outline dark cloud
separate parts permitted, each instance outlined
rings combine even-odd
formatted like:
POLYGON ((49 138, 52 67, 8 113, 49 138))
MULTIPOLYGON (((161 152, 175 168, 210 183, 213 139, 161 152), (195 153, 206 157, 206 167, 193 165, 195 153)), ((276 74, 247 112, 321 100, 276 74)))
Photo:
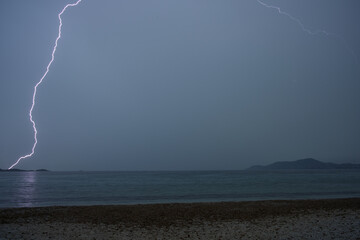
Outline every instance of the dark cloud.
MULTIPOLYGON (((307 34, 291 19, 261 5, 257 1, 147 0, 104 1, 84 0, 78 7, 69 9, 64 15, 63 37, 60 42, 55 61, 46 80, 39 90, 34 116, 39 128, 39 144, 35 156, 22 162, 19 168, 47 168, 57 170, 96 170, 239 169, 256 164, 264 164, 279 160, 291 160, 310 156, 325 161, 359 161, 360 125, 359 63, 354 56, 360 56, 359 1, 268 1, 300 19, 309 30, 324 29, 343 38, 307 34)), ((32 129, 27 117, 34 83, 41 77, 50 58, 51 51, 57 32, 57 13, 69 1, 24 1, 1 2, 0 19, 1 38, 0 75, 0 168, 6 168, 21 155, 30 151, 32 143, 32 129)))

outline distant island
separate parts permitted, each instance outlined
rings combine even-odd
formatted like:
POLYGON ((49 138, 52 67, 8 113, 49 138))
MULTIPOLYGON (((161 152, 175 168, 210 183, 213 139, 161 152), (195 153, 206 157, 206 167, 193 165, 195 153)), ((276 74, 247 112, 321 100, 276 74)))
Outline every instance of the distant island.
POLYGON ((313 169, 360 169, 360 164, 353 164, 349 163, 339 164, 326 162, 322 162, 312 158, 305 158, 307 159, 302 159, 294 161, 281 161, 277 162, 264 166, 259 165, 253 166, 247 169, 248 170, 292 170, 313 169))
POLYGON ((14 169, 0 169, 0 171, 5 172, 34 172, 32 171, 41 172, 48 171, 50 170, 44 169, 30 170, 14 169))

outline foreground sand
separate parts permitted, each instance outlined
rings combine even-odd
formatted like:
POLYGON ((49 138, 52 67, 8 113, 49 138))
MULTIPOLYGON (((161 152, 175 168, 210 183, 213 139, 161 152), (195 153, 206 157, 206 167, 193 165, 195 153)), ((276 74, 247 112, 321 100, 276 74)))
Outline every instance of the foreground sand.
POLYGON ((122 239, 360 239, 360 199, 339 199, 335 200, 309 200, 215 203, 165 204, 118 206, 54 207, 32 208, 0 209, 0 239, 122 239))

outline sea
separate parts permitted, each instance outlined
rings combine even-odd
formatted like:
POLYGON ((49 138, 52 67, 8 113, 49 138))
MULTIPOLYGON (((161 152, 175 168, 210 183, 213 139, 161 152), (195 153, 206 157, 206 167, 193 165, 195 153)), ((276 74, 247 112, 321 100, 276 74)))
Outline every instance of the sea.
POLYGON ((85 205, 141 204, 160 203, 178 203, 201 202, 273 200, 347 198, 360 197, 360 170, 285 170, 280 171, 181 171, 125 172, 42 172, 33 171, 21 172, 0 172, 0 208, 25 207, 85 205))

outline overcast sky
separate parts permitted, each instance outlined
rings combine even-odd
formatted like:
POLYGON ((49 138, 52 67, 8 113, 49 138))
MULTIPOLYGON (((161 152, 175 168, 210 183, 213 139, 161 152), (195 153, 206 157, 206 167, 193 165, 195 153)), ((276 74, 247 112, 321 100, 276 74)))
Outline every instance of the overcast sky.
MULTIPOLYGON (((69 8, 63 16, 63 32, 50 73, 39 88, 33 115, 38 127, 38 145, 34 156, 21 162, 17 167, 25 169, 47 168, 53 170, 209 170, 242 169, 253 165, 311 157, 324 161, 345 162, 360 162, 360 13, 360 0, 262 0, 267 4, 277 6, 299 20, 311 31, 324 30, 335 35, 312 35, 307 33, 292 19, 253 0, 83 0, 78 6, 69 8)), ((48 63, 57 33, 59 12, 70 0, 14 0, 0 2, 0 168, 8 168, 17 158, 30 152, 33 142, 33 132, 28 116, 34 86, 43 74, 48 63)))

